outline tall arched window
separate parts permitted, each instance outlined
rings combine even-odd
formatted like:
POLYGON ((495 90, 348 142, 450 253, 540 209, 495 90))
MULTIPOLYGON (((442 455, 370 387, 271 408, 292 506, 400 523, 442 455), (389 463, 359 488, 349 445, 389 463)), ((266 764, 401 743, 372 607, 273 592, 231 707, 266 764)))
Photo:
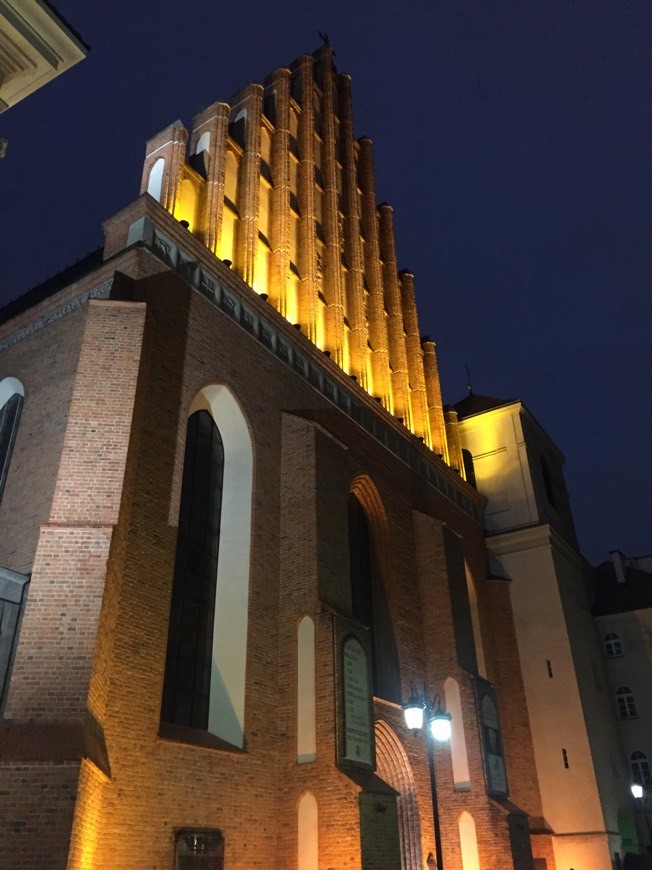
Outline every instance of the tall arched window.
POLYGON ((250 553, 252 474, 253 461, 251 440, 246 422, 234 397, 225 386, 211 386, 202 390, 191 407, 187 431, 161 718, 162 722, 206 730, 236 746, 243 746, 250 553))
POLYGON ((4 490, 23 404, 24 391, 21 383, 14 378, 6 378, 0 382, 0 500, 4 490))
POLYGON ((604 639, 604 645, 606 654, 608 658, 622 657, 624 654, 622 643, 618 634, 614 633, 608 633, 604 639))
POLYGON ((631 689, 625 685, 617 689, 616 696, 619 716, 623 719, 630 718, 637 718, 638 715, 633 693, 631 689))
POLYGON ((208 728, 212 644, 219 545, 224 463, 224 451, 221 435, 208 410, 199 410, 188 419, 173 590, 169 626, 168 647, 163 698, 162 717, 164 721, 203 729, 208 728))
POLYGON ((630 756, 630 760, 633 782, 643 785, 647 789, 652 789, 652 774, 647 756, 642 751, 634 751, 630 756))
POLYGON ((151 169, 148 181, 147 193, 151 195, 156 201, 161 202, 163 176, 165 165, 163 157, 156 160, 151 169))
POLYGON ((444 683, 445 704, 447 712, 452 716, 451 725, 451 754, 454 782, 456 790, 470 790, 470 778, 465 737, 460 693, 457 681, 453 678, 447 678, 444 683))
POLYGON ((385 588, 379 570, 377 550, 366 511, 355 494, 351 493, 349 497, 349 538, 352 604, 353 616, 369 629, 372 652, 372 667, 374 695, 400 704, 401 692, 398 656, 385 588))

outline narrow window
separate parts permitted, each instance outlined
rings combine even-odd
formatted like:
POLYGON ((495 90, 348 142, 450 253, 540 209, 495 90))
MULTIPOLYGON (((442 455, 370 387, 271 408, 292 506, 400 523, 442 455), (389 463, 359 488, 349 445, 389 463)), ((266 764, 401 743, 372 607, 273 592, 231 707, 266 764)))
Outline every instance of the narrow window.
POLYGON ((5 378, 0 384, 0 500, 3 493, 6 482, 22 409, 24 392, 21 382, 13 378, 5 378))
POLYGON ((472 486, 477 489, 476 477, 474 468, 473 457, 470 451, 466 449, 462 449, 462 455, 466 481, 472 486))
POLYGON ((297 763, 303 763, 316 761, 316 720, 315 697, 315 630, 313 620, 306 615, 299 623, 297 635, 297 650, 298 654, 297 673, 297 763))
POLYGON ((642 751, 634 751, 630 756, 631 767, 633 782, 642 785, 647 789, 652 789, 652 774, 647 756, 642 751))
POLYGON ((447 678, 444 683, 444 689, 446 710, 452 715, 451 726, 451 737, 450 746, 455 789, 461 791, 470 789, 470 778, 465 737, 461 700, 459 686, 455 678, 447 678))
POLYGON ((634 718, 638 718, 637 710, 633 694, 630 688, 626 686, 624 686, 617 689, 616 693, 616 697, 619 715, 621 719, 634 718))
POLYGON ((569 764, 567 750, 564 748, 562 748, 562 756, 563 760, 564 768, 569 769, 569 764))
POLYGON ((319 863, 318 840, 318 810, 316 798, 308 791, 300 799, 298 807, 298 847, 297 866, 298 870, 318 870, 319 863))
POLYGON ((551 660, 546 660, 547 673, 548 673, 549 678, 553 678, 553 672, 551 662, 551 660))
POLYGON ((274 91, 270 91, 265 93, 263 101, 263 114, 270 122, 274 127, 276 124, 276 94, 274 91))
POLYGON ((349 538, 352 602, 353 617, 369 629, 373 660, 372 666, 374 694, 383 699, 400 703, 400 681, 397 650, 384 586, 378 568, 376 551, 366 511, 352 492, 349 497, 349 538))
POLYGON ((246 127, 247 115, 246 110, 242 110, 233 121, 229 124, 228 133, 232 140, 244 150, 245 146, 246 127))
POLYGON ((148 181, 147 193, 153 197, 156 201, 161 202, 163 176, 165 165, 163 157, 156 160, 151 169, 148 181))
POLYGON ((604 645, 607 658, 623 657, 624 653, 623 646, 618 634, 614 633, 608 633, 604 639, 604 645))
POLYGON ((191 415, 188 421, 175 566, 162 711, 162 721, 203 729, 208 729, 212 644, 219 545, 224 459, 224 451, 221 435, 208 411, 202 410, 191 415))
POLYGON ((245 684, 248 624, 253 453, 248 425, 233 395, 226 386, 212 385, 204 388, 191 405, 188 422, 182 485, 176 560, 173 582, 161 719, 163 736, 180 736, 179 727, 203 729, 236 747, 244 746, 245 684))
POLYGON ((556 505, 554 490, 548 464, 545 456, 541 455, 540 458, 540 464, 547 500, 554 508, 556 505))

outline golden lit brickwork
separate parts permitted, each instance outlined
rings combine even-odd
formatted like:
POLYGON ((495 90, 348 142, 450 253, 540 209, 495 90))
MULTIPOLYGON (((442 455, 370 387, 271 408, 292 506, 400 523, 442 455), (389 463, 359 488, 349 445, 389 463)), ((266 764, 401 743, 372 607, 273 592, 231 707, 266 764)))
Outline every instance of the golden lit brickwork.
POLYGON ((215 103, 195 117, 190 135, 179 121, 148 142, 140 193, 150 193, 212 251, 352 377, 431 448, 465 476, 456 452, 447 449, 438 372, 432 343, 421 346, 412 274, 398 271, 391 206, 376 202, 371 140, 354 138, 350 77, 335 70, 332 49, 326 45, 312 55, 301 56, 288 68, 277 69, 262 84, 250 84, 227 103, 215 103))

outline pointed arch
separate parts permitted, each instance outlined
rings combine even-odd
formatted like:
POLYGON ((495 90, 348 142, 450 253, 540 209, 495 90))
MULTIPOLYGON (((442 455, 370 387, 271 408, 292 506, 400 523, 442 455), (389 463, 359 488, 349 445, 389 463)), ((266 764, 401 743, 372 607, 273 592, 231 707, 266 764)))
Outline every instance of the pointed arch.
POLYGON ((389 563, 387 533, 387 517, 377 489, 367 476, 358 476, 351 484, 349 499, 349 544, 353 617, 368 627, 371 640, 374 695, 400 704, 401 692, 399 662, 385 580, 389 563))
POLYGON ((197 395, 189 410, 176 558, 173 587, 161 718, 163 722, 203 729, 238 747, 244 745, 245 677, 246 672, 253 464, 253 446, 247 422, 233 393, 224 384, 204 387, 197 395))
POLYGON ((156 160, 151 168, 148 180, 147 193, 153 197, 156 201, 161 202, 162 198, 162 187, 165 164, 165 160, 161 157, 156 160))
POLYGON ((375 725, 377 774, 399 793, 397 803, 401 857, 401 870, 421 870, 423 863, 421 851, 421 836, 420 821, 416 791, 412 769, 406 753, 400 741, 388 723, 383 720, 378 720, 375 725))

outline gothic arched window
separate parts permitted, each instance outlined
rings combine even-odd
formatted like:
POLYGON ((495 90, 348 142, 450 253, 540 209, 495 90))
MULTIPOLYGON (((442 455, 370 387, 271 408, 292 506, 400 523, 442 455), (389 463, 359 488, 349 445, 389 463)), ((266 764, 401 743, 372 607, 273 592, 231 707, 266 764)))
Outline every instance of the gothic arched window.
POLYGON ((190 409, 185 450, 161 718, 163 724, 205 730, 238 748, 244 745, 245 684, 246 670, 252 505, 253 448, 248 426, 237 402, 227 386, 206 386, 196 397, 190 409))
POLYGON ((2 495, 6 481, 23 404, 24 391, 20 382, 13 378, 5 378, 0 384, 0 500, 2 495))
POLYGON ((385 589, 379 570, 376 548, 366 511, 354 493, 349 495, 349 538, 352 604, 353 616, 369 629, 372 652, 372 667, 374 694, 383 699, 400 703, 401 694, 398 656, 385 589))

